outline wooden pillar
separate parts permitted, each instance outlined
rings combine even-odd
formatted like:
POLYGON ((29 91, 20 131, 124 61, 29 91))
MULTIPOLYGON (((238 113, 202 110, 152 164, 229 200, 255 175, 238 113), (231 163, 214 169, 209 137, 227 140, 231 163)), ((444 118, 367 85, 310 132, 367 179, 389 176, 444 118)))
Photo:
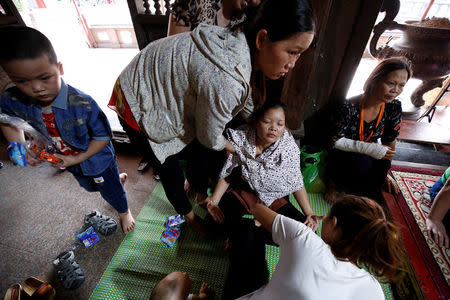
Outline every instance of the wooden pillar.
MULTIPOLYGON (((369 38, 383 0, 318 0, 311 1, 316 17, 316 35, 311 48, 301 56, 294 69, 287 77, 283 88, 282 99, 288 105, 287 123, 290 128, 297 129, 303 121, 315 117, 318 111, 322 108, 333 98, 345 98, 348 89, 369 38)), ((315 135, 315 130, 309 131, 305 124, 306 134, 315 135)), ((313 129, 318 125, 313 122, 313 129)))

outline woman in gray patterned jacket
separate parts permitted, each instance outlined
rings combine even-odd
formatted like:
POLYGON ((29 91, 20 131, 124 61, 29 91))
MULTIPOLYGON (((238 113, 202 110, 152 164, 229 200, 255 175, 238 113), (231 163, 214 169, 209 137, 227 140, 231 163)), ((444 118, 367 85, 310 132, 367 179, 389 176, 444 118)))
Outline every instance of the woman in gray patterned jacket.
POLYGON ((195 137, 204 146, 217 151, 226 150, 234 153, 233 147, 222 134, 227 123, 240 111, 250 114, 254 106, 259 107, 264 101, 264 76, 273 79, 281 78, 292 68, 299 57, 311 44, 314 34, 313 14, 308 0, 285 0, 281 6, 276 0, 267 0, 248 15, 248 19, 239 28, 231 29, 201 24, 193 31, 172 36, 152 42, 137 55, 124 70, 117 81, 110 104, 132 129, 145 133, 149 140, 154 159, 151 164, 159 175, 168 199, 178 213, 185 216, 188 224, 201 233, 205 233, 183 189, 184 175, 177 161, 189 152, 189 144, 195 137))

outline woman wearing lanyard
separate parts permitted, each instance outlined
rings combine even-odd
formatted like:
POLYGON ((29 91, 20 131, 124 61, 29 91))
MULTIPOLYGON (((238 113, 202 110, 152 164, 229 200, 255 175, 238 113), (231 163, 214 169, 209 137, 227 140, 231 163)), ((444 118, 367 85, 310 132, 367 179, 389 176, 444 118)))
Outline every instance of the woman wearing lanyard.
POLYGON ((364 85, 364 93, 341 103, 332 111, 331 142, 333 146, 329 158, 329 163, 327 168, 328 178, 327 192, 324 197, 329 203, 333 203, 339 192, 369 197, 383 203, 382 186, 386 182, 389 190, 397 186, 386 176, 395 153, 396 139, 399 133, 402 114, 401 103, 396 97, 403 91, 403 87, 412 75, 410 65, 405 58, 398 57, 383 60, 375 68, 369 76, 364 85))

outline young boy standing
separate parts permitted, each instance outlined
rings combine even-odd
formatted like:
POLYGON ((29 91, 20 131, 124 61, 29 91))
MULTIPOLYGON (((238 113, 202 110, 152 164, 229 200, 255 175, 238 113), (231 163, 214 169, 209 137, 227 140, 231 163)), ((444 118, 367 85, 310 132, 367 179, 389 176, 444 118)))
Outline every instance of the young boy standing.
MULTIPOLYGON (((65 168, 73 174, 81 186, 88 191, 99 191, 104 199, 116 209, 118 213, 123 232, 127 233, 134 229, 135 222, 127 203, 126 195, 122 183, 126 178, 126 173, 119 174, 114 151, 111 141, 112 133, 106 117, 95 101, 91 97, 64 83, 61 77, 63 73, 62 65, 58 60, 50 41, 41 33, 33 28, 25 27, 7 27, 0 29, 3 44, 0 48, 0 64, 15 85, 4 92, 0 102, 0 109, 2 113, 23 119, 44 135, 51 141, 58 152, 55 156, 61 160, 57 166, 61 168, 65 168)), ((22 130, 8 126, 1 126, 2 132, 8 141, 19 142, 25 145, 25 137, 22 130)), ((28 151, 28 164, 37 166, 41 161, 33 156, 33 151, 28 151)))

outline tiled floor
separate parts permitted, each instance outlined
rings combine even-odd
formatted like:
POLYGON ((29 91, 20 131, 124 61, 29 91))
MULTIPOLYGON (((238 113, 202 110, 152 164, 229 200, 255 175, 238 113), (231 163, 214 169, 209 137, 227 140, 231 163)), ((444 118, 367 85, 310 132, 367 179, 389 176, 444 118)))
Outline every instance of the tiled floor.
MULTIPOLYGON (((56 289, 57 299, 72 300, 87 300, 125 236, 120 228, 110 236, 100 236, 100 242, 89 248, 79 247, 75 252, 75 261, 81 266, 87 278, 81 287, 73 291, 64 289, 57 279, 52 263, 60 252, 70 250, 76 239, 75 234, 84 230, 83 216, 94 209, 117 220, 117 212, 97 193, 90 193, 81 188, 69 172, 60 172, 46 163, 36 167, 25 167, 14 166, 8 161, 5 141, 0 140, 0 160, 5 164, 0 170, 0 234, 0 298, 4 295, 8 287, 15 283, 20 283, 28 277, 33 276, 50 282, 56 289)), ((120 171, 129 173, 125 189, 126 189, 129 208, 136 217, 157 183, 153 179, 151 170, 143 175, 136 171, 139 159, 133 150, 120 144, 116 149, 118 163, 120 171)))

